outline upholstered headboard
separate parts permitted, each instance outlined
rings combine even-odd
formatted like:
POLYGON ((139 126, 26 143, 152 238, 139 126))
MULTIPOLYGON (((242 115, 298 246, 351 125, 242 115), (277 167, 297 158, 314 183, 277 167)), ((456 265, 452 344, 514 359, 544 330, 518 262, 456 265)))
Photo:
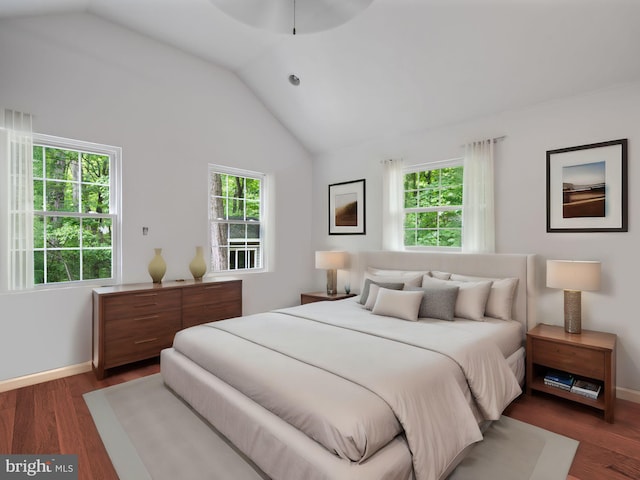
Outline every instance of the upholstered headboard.
POLYGON ((523 335, 536 324, 535 317, 535 254, 483 254, 419 252, 365 251, 351 254, 351 260, 349 272, 350 284, 354 293, 359 293, 363 282, 364 274, 368 268, 423 271, 434 270, 481 277, 502 278, 518 278, 518 282, 513 307, 513 319, 519 321, 523 326, 523 335))

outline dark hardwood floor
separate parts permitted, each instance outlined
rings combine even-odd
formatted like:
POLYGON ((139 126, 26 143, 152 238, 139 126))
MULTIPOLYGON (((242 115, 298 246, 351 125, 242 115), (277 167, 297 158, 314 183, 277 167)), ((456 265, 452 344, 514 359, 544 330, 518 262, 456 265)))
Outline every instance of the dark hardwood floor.
MULTIPOLYGON (((101 382, 90 372, 19 389, 0 393, 0 453, 34 454, 55 453, 78 454, 79 478, 83 480, 109 480, 118 478, 101 441, 82 396, 84 393, 158 372, 160 367, 156 359, 129 367, 115 370, 101 382)), ((578 440, 580 444, 567 480, 640 480, 640 404, 617 400, 615 424, 606 423, 599 412, 558 398, 537 394, 531 396, 523 395, 507 408, 505 415, 578 440)))

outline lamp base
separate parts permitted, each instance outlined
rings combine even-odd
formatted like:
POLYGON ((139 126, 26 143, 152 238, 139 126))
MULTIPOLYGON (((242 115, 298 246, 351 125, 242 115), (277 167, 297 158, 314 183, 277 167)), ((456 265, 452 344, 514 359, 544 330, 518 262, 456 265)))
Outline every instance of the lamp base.
POLYGON ((328 295, 333 295, 337 294, 337 269, 328 269, 327 272, 327 280, 326 287, 328 295))
POLYGON ((571 333, 581 333, 581 291, 571 290, 564 290, 564 327, 566 332, 571 333))

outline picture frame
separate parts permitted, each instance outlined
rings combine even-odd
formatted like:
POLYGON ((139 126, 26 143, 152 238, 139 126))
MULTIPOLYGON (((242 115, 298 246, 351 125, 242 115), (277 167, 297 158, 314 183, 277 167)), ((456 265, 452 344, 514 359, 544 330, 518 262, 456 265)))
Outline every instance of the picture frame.
POLYGON ((546 178, 547 232, 628 232, 628 218, 627 139, 616 140, 546 151, 546 178))
POLYGON ((352 181, 332 184, 328 185, 328 213, 329 235, 362 235, 366 234, 366 183, 365 179, 360 179, 352 181))

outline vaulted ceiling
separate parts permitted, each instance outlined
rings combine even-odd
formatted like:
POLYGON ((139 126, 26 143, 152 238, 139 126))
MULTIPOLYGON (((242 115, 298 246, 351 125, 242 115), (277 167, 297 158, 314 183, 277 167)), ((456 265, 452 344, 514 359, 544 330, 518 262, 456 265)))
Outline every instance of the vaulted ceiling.
POLYGON ((356 18, 331 30, 309 34, 276 34, 250 27, 227 16, 209 0, 0 0, 0 18, 9 16, 84 11, 129 28, 235 72, 310 152, 317 154, 384 137, 423 130, 625 83, 640 81, 640 0, 376 0, 356 18), (287 81, 290 73, 300 77, 300 86, 293 86, 287 81))

